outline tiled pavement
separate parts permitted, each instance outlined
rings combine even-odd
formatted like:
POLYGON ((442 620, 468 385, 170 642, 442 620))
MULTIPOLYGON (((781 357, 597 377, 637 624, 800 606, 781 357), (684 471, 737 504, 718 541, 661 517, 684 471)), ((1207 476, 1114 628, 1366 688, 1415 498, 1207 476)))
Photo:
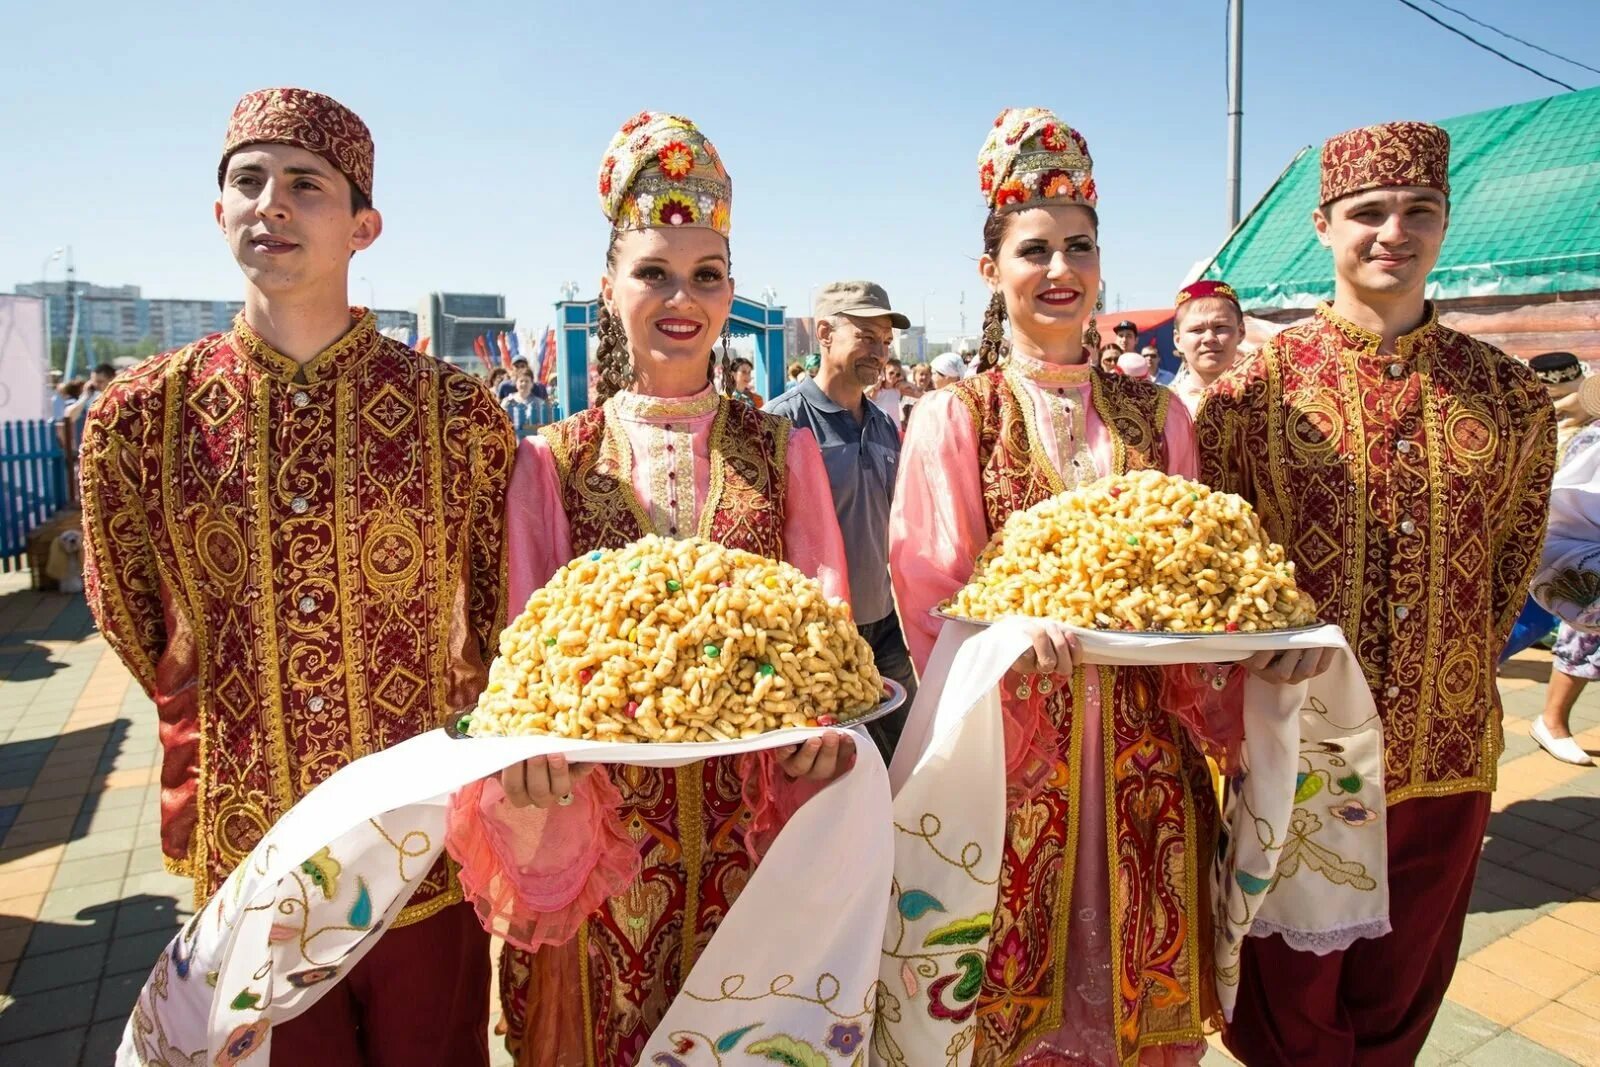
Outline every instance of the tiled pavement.
MULTIPOLYGON (((157 745, 153 708, 94 631, 80 597, 30 593, 25 576, 0 575, 0 1062, 10 1067, 100 1067, 110 1061, 126 1016, 154 957, 191 910, 188 881, 162 872, 157 837, 157 745)), ((1459 967, 1445 1007, 1421 1062, 1486 1067, 1580 1063, 1600 1066, 1600 769, 1565 768, 1536 750, 1527 728, 1542 706, 1549 655, 1533 651, 1510 664, 1501 679, 1507 712, 1507 749, 1459 967)), ((1599 686, 1581 699, 1573 722, 1587 748, 1600 751, 1599 686)))

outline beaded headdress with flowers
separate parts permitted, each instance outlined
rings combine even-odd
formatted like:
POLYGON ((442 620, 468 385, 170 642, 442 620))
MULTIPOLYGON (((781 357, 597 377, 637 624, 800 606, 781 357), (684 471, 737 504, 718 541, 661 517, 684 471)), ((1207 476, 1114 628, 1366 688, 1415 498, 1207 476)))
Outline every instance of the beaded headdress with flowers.
POLYGON ((1097 192, 1092 175, 1092 161, 1085 139, 1046 108, 1008 108, 999 114, 978 156, 980 189, 991 211, 1002 212, 1045 203, 1077 204, 1094 208, 1097 202, 1097 192))
POLYGON ((730 231, 731 179, 713 145, 688 118, 646 111, 629 119, 612 139, 600 166, 598 189, 602 210, 617 231, 685 226, 711 228, 726 237, 730 231))

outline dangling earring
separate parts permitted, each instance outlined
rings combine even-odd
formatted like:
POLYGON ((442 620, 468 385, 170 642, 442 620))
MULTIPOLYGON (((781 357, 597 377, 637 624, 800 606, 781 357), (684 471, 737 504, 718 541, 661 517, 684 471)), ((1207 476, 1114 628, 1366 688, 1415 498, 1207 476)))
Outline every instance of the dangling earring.
POLYGON ((1005 307, 1003 294, 996 290, 991 299, 989 312, 985 317, 984 332, 986 341, 998 357, 1004 342, 1004 332, 1003 321, 1005 317, 1005 307))
POLYGON ((1098 363, 1100 341, 1095 312, 1106 310, 1103 291, 1097 298, 1094 310, 1090 315, 1083 334, 1083 343, 1088 351, 1088 360, 1092 363, 1098 363))

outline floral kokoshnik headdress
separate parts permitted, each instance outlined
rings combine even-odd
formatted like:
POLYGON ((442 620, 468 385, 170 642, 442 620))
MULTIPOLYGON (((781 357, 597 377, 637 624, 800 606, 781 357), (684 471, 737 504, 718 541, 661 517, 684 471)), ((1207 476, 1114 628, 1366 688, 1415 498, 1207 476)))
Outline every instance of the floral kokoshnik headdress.
POLYGON ((616 230, 695 226, 713 229, 726 237, 730 231, 731 180, 714 146, 688 118, 645 111, 626 122, 612 140, 601 163, 598 188, 602 209, 616 230))

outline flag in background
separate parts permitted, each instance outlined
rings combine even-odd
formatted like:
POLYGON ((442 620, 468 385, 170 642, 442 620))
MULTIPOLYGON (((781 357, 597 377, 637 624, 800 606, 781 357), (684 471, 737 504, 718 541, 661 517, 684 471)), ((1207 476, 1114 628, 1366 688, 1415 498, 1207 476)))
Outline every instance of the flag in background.
POLYGON ((490 360, 488 346, 486 342, 485 336, 480 334, 474 338, 473 345, 474 352, 483 364, 487 373, 492 371, 492 365, 490 360))
POLYGON ((512 331, 509 338, 511 354, 513 360, 520 358, 520 352, 519 337, 517 333, 512 331))
POLYGON ((538 354, 538 365, 537 379, 540 384, 548 386, 555 371, 556 361, 556 338, 553 326, 548 326, 543 335, 538 354))
POLYGON ((423 337, 416 347, 418 352, 422 354, 427 354, 429 346, 431 341, 431 337, 423 337))
POLYGON ((498 344, 502 365, 509 375, 513 371, 511 345, 506 331, 501 331, 498 335, 498 344))

